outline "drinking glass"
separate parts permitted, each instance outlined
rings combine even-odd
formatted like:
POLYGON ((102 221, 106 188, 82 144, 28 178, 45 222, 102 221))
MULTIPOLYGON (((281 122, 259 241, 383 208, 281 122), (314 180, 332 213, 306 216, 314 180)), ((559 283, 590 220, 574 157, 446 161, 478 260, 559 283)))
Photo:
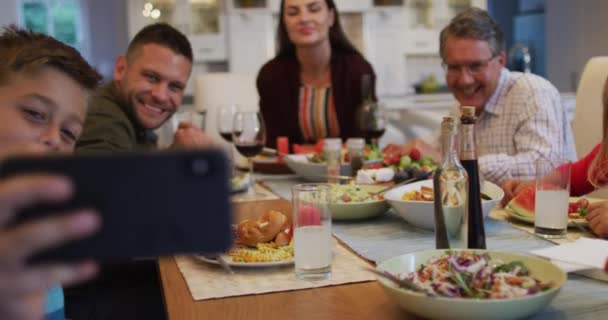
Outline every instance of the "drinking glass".
POLYGON ((386 129, 386 116, 381 104, 375 101, 367 101, 357 110, 357 126, 367 143, 372 145, 373 148, 378 149, 378 140, 384 133, 386 129))
POLYGON ((232 141, 232 135, 234 122, 234 118, 236 114, 239 110, 238 106, 233 104, 224 105, 219 108, 218 119, 218 131, 220 135, 224 140, 230 144, 230 150, 229 155, 230 159, 234 164, 234 155, 232 141))
POLYGON ((560 238, 566 236, 568 221, 568 207, 570 188, 571 162, 567 160, 554 160, 538 159, 536 163, 536 183, 535 206, 535 217, 534 222, 535 230, 535 234, 547 238, 560 238))
POLYGON ((260 112, 252 111, 247 111, 243 112, 237 112, 234 117, 232 130, 232 140, 238 152, 242 155, 247 158, 250 177, 250 187, 248 190, 246 197, 255 197, 257 194, 254 189, 255 183, 253 173, 253 157, 261 153, 266 142, 266 131, 264 121, 260 112))
POLYGON ((295 271, 297 278, 306 280, 317 279, 328 279, 331 275, 332 244, 331 235, 331 213, 328 206, 330 193, 329 186, 325 184, 300 184, 292 187, 292 198, 294 237, 295 271))

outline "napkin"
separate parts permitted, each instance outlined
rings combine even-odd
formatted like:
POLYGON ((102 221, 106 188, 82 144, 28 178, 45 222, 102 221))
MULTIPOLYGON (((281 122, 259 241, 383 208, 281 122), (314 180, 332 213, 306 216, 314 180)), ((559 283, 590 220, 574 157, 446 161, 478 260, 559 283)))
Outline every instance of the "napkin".
POLYGON ((608 241, 599 239, 581 238, 573 242, 562 244, 548 248, 531 251, 533 254, 550 259, 556 265, 566 272, 575 272, 601 280, 608 281, 608 274, 603 272, 604 265, 608 256, 608 241))

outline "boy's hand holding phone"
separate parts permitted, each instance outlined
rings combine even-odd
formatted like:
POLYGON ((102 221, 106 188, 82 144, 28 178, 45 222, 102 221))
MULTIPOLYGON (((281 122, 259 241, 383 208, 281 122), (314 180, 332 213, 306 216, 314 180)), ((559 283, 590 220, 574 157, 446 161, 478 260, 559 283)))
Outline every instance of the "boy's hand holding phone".
POLYGON ((73 195, 72 184, 64 178, 41 175, 24 175, 0 180, 0 271, 0 297, 2 301, 0 313, 4 319, 24 319, 41 318, 43 315, 33 314, 45 309, 41 307, 35 308, 30 304, 43 304, 47 289, 54 285, 68 285, 89 279, 96 273, 96 265, 92 262, 65 263, 31 266, 26 263, 27 259, 41 250, 51 248, 69 241, 90 235, 99 228, 100 220, 94 211, 83 209, 66 212, 58 216, 43 217, 12 227, 5 226, 14 219, 17 211, 23 208, 37 203, 65 201, 73 195))

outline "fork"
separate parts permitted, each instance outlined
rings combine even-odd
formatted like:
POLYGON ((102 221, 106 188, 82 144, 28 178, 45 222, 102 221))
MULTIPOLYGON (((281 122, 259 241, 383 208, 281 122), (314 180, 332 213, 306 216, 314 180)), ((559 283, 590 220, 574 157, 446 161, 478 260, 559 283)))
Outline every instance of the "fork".
POLYGON ((581 231, 585 233, 592 233, 590 229, 587 226, 575 221, 571 220, 569 222, 581 231))
POLYGON ((424 179, 428 177, 430 175, 427 173, 423 173, 425 174, 420 174, 411 178, 408 179, 389 187, 383 189, 379 191, 368 195, 362 200, 360 201, 364 201, 368 199, 373 198, 378 195, 383 194, 398 187, 424 179))
POLYGON ((364 269, 384 278, 389 280, 398 285, 399 287, 411 290, 417 292, 422 293, 430 297, 434 297, 436 295, 423 289, 416 284, 410 280, 406 278, 402 279, 392 274, 387 271, 380 271, 376 269, 367 267, 364 269))
POLYGON ((213 254, 203 255, 208 259, 217 261, 220 266, 224 269, 226 273, 230 274, 234 274, 235 273, 230 266, 222 256, 222 254, 216 253, 217 254, 213 254))

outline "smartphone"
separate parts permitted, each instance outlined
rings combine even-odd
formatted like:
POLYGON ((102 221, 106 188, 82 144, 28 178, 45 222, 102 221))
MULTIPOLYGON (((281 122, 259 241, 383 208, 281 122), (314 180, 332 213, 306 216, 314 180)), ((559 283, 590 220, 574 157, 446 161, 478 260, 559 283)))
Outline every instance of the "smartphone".
POLYGON ((31 173, 47 173, 69 177, 75 185, 75 194, 69 201, 59 204, 42 204, 19 211, 11 224, 16 225, 44 216, 63 214, 70 209, 81 208, 92 208, 98 211, 102 220, 102 226, 98 232, 90 237, 72 242, 40 253, 31 259, 32 262, 70 261, 91 258, 104 262, 121 261, 137 257, 153 257, 176 254, 224 252, 231 244, 231 230, 230 193, 227 160, 221 151, 210 150, 206 151, 168 151, 111 153, 11 158, 0 163, 0 178, 31 173))

